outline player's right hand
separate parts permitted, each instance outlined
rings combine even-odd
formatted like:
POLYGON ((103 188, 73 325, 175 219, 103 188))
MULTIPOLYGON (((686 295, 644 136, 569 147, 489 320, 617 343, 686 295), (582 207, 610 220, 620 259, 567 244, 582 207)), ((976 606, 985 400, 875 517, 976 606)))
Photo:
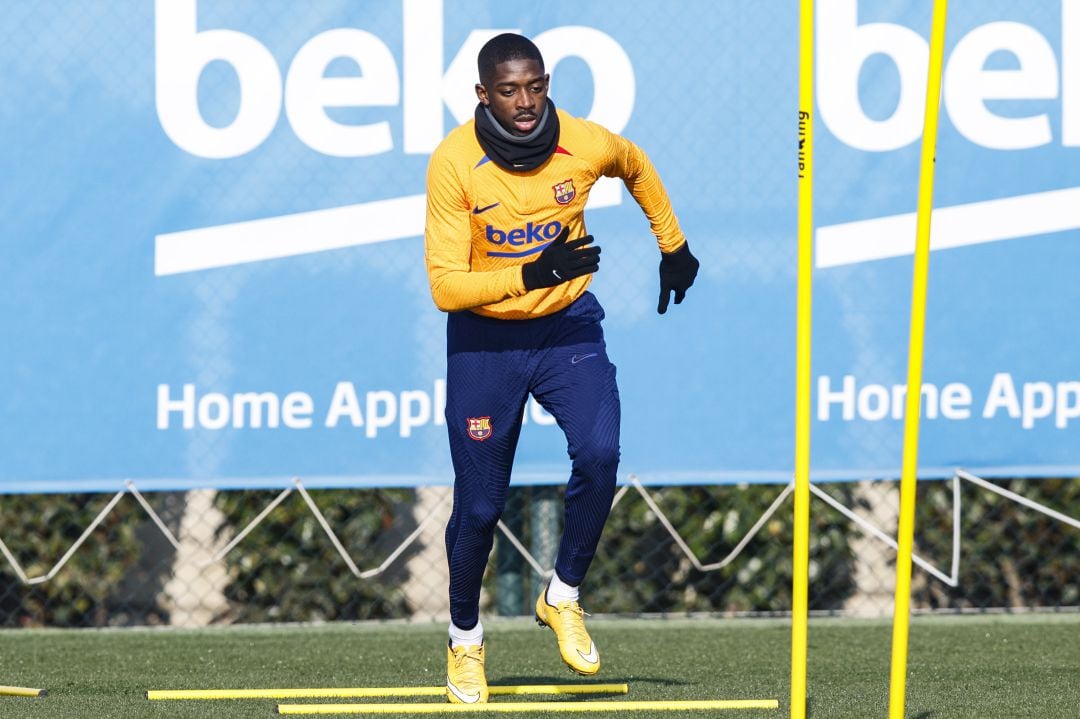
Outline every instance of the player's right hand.
POLYGON ((522 266, 522 276, 526 290, 548 287, 552 287, 578 277, 597 272, 601 247, 590 244, 594 241, 591 234, 567 242, 570 227, 564 227, 560 234, 546 246, 537 259, 522 266))

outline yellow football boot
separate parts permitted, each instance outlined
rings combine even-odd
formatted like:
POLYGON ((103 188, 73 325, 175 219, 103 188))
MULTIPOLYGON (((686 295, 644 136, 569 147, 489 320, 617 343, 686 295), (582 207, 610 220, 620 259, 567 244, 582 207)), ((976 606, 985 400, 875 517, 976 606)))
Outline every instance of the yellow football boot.
POLYGON ((451 648, 448 644, 446 693, 449 702, 460 704, 487 703, 489 694, 485 673, 485 647, 483 643, 479 645, 473 645, 451 648))
POLYGON ((599 671, 600 663, 598 651, 586 629, 583 618, 585 613, 577 601, 563 601, 554 606, 547 603, 546 590, 541 592, 536 604, 536 620, 539 625, 551 628, 557 639, 561 657, 571 670, 579 674, 587 676, 595 675, 599 671))

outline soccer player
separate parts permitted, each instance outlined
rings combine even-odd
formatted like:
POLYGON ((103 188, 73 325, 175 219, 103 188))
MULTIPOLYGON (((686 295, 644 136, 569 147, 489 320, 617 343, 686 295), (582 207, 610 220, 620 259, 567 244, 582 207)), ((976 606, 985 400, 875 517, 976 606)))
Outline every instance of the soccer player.
POLYGON ((553 577, 536 602, 536 621, 554 630, 562 660, 576 673, 593 676, 600 668, 599 654, 586 629, 578 595, 611 507, 619 458, 620 405, 615 367, 607 356, 601 324, 605 312, 588 288, 599 265, 600 249, 585 229, 583 210, 593 184, 601 176, 620 177, 648 219, 661 251, 659 314, 666 311, 672 291, 676 305, 682 301, 698 270, 654 166, 639 147, 598 125, 558 110, 548 97, 549 81, 539 49, 525 37, 509 33, 492 38, 479 52, 475 119, 451 131, 432 155, 427 173, 426 262, 434 303, 448 314, 446 420, 455 475, 453 509, 446 531, 451 619, 448 650, 447 697, 453 703, 487 702, 484 631, 478 617, 481 582, 505 500, 525 405, 529 393, 557 420, 567 439, 571 471, 565 494, 564 526, 553 577))

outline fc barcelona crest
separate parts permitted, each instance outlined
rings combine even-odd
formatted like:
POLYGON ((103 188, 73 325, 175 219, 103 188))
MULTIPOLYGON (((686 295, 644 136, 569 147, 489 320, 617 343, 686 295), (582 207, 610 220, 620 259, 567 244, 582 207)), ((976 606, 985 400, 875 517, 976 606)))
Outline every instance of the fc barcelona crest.
POLYGON ((564 205, 568 204, 575 198, 576 194, 572 177, 554 185, 553 186, 555 199, 558 204, 564 205))
POLYGON ((467 418, 468 432, 470 438, 477 441, 483 441, 489 438, 492 434, 491 419, 488 415, 487 417, 471 418, 467 418))

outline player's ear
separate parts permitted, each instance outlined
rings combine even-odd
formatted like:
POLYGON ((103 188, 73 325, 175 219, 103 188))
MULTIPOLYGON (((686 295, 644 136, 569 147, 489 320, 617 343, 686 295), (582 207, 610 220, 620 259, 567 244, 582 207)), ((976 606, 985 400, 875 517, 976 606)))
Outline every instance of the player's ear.
POLYGON ((485 106, 489 105, 488 93, 486 87, 481 83, 477 83, 475 86, 475 90, 478 100, 485 106))

